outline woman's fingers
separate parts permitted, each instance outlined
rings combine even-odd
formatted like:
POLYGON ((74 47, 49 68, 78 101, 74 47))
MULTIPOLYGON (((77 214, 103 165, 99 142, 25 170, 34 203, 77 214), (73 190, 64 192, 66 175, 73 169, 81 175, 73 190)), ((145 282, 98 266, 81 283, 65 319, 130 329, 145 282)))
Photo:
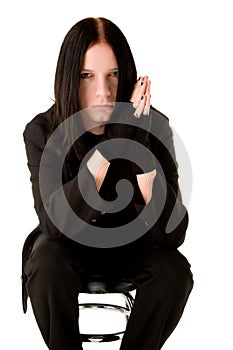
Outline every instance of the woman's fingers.
POLYGON ((140 101, 141 97, 145 92, 146 90, 146 82, 144 77, 140 77, 136 83, 135 84, 133 92, 131 97, 130 100, 135 106, 135 108, 140 101))
POLYGON ((141 99, 136 108, 134 114, 135 117, 138 118, 140 117, 144 110, 146 102, 146 97, 147 96, 143 95, 142 94, 141 99))
POLYGON ((150 103, 150 85, 151 83, 147 76, 144 77, 139 79, 135 86, 131 99, 131 102, 133 102, 133 106, 135 110, 134 116, 138 118, 140 117, 142 113, 145 115, 149 115, 150 103))
POLYGON ((143 111, 143 115, 145 115, 149 116, 150 109, 151 99, 150 90, 151 82, 149 79, 147 82, 147 86, 145 94, 146 99, 145 102, 145 107, 143 111))
POLYGON ((147 82, 148 77, 141 77, 137 83, 137 85, 135 90, 134 101, 133 99, 134 108, 138 108, 137 107, 141 101, 141 97, 145 94, 147 82))
POLYGON ((136 105, 137 102, 139 102, 139 95, 141 95, 146 89, 144 79, 144 77, 140 77, 136 83, 135 82, 134 88, 130 101, 134 103, 136 105))
POLYGON ((135 110, 134 116, 138 118, 142 115, 141 114, 145 115, 149 115, 150 109, 150 105, 151 101, 150 92, 151 81, 148 78, 148 76, 143 76, 145 77, 140 77, 136 83, 135 84, 133 92, 130 100, 133 104, 133 106, 135 110))

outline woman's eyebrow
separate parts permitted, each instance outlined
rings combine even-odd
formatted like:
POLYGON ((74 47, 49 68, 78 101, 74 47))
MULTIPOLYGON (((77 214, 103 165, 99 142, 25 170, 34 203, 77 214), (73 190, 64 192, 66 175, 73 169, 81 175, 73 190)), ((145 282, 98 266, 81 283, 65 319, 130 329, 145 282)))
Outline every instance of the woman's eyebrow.
MULTIPOLYGON (((93 69, 82 68, 82 71, 91 72, 93 72, 95 70, 93 69)), ((116 68, 112 68, 105 71, 113 71, 118 70, 118 67, 114 67, 116 68)))

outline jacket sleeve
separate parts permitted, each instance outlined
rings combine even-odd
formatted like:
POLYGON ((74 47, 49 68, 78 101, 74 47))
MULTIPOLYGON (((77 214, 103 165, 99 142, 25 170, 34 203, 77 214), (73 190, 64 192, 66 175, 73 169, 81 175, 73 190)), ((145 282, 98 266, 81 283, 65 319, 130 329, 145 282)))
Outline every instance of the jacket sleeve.
POLYGON ((188 214, 186 209, 182 202, 182 198, 179 187, 178 178, 178 166, 175 153, 173 138, 173 133, 167 118, 155 110, 152 110, 152 128, 150 136, 150 151, 154 154, 156 161, 156 169, 157 173, 153 184, 152 197, 149 203, 145 206, 143 212, 141 207, 137 205, 137 209, 141 211, 143 221, 150 227, 150 230, 158 246, 169 248, 178 248, 184 241, 188 224, 188 214))
POLYGON ((46 134, 42 125, 37 122, 30 122, 26 127, 23 134, 25 144, 31 183, 34 200, 34 206, 39 219, 40 226, 43 233, 51 239, 57 239, 61 238, 63 234, 71 238, 86 227, 86 223, 91 224, 94 219, 101 215, 101 206, 103 201, 100 196, 96 196, 96 186, 94 180, 85 164, 77 175, 71 180, 62 185, 61 176, 58 170, 61 162, 57 153, 52 151, 47 154, 47 160, 41 163, 42 157, 46 143, 46 134), (85 200, 89 198, 96 198, 95 205, 91 206, 85 200), (67 202, 63 202, 65 197, 67 202), (80 192, 80 183, 82 188, 80 192), (77 221, 77 215, 80 220, 77 221), (85 192, 85 199, 83 195, 85 192))

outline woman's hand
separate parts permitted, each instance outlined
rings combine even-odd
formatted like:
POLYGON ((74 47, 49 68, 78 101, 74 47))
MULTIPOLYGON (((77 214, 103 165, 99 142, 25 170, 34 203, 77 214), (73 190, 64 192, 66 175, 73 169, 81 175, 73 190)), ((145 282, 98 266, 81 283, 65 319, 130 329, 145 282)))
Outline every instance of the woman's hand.
POLYGON ((135 84, 133 92, 131 97, 130 100, 133 104, 133 106, 135 109, 134 116, 138 118, 142 115, 141 114, 149 116, 150 106, 150 88, 151 82, 148 78, 148 76, 143 76, 145 77, 140 77, 136 83, 135 84))

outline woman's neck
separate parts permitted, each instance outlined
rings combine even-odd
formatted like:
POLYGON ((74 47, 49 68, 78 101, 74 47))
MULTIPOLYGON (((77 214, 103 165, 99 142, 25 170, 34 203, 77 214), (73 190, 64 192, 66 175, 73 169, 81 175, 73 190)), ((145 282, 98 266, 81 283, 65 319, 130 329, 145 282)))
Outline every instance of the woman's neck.
POLYGON ((101 126, 96 127, 89 130, 87 130, 91 133, 98 135, 104 134, 105 130, 105 125, 101 125, 101 126))

